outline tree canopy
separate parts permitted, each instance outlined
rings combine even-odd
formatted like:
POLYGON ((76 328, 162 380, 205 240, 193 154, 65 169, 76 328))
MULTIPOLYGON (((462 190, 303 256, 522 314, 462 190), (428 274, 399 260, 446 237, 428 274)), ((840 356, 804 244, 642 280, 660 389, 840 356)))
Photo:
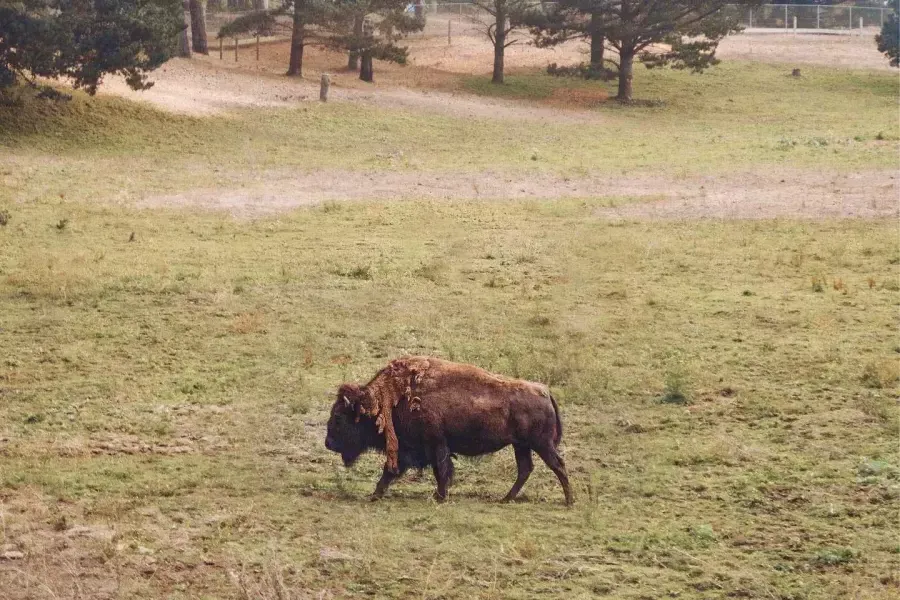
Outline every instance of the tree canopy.
POLYGON ((653 0, 562 0, 546 11, 529 17, 532 32, 538 46, 551 46, 575 37, 596 34, 619 53, 618 61, 609 61, 619 79, 617 99, 632 100, 633 63, 636 58, 648 67, 668 66, 700 72, 718 62, 715 53, 719 42, 727 35, 740 30, 737 17, 724 11, 725 5, 737 3, 752 6, 761 2, 750 0, 683 0, 664 2, 653 0))
POLYGON ((181 0, 0 0, 0 89, 11 86, 20 78, 37 86, 37 78, 68 78, 74 86, 94 95, 105 74, 122 74, 132 89, 148 89, 152 84, 146 74, 161 65, 172 56, 179 32, 184 28, 181 0))
POLYGON ((883 53, 889 58, 891 66, 900 67, 900 31, 900 22, 898 22, 898 14, 900 14, 900 0, 893 0, 891 3, 893 10, 888 16, 884 23, 880 34, 876 35, 876 41, 878 50, 883 53))

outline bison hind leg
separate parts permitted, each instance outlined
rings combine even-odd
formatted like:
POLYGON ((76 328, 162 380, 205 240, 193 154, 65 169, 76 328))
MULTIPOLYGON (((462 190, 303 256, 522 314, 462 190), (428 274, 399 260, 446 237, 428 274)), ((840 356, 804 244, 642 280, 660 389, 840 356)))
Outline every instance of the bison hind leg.
POLYGON ((535 449, 540 457, 555 474, 559 480, 564 492, 566 505, 572 505, 574 501, 564 461, 558 452, 556 448, 550 447, 535 449))
POLYGON ((503 499, 505 503, 515 499, 524 485, 527 481, 533 469, 532 450, 525 446, 514 446, 514 449, 518 472, 516 480, 509 492, 503 499))
POLYGON ((435 495, 435 499, 441 502, 445 500, 447 496, 447 490, 452 481, 454 473, 454 469, 449 448, 445 442, 437 445, 434 452, 434 458, 433 469, 435 477, 437 481, 437 489, 435 495))

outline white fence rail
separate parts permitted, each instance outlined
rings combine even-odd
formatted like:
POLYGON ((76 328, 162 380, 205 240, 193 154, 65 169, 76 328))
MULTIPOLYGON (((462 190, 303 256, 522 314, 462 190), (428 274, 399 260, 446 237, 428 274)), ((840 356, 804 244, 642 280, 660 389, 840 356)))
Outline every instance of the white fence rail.
MULTIPOLYGON (((743 26, 750 28, 777 28, 788 29, 793 28, 795 18, 799 29, 854 29, 872 27, 881 27, 891 9, 883 7, 872 7, 841 5, 805 5, 785 3, 786 4, 769 4, 750 9, 735 4, 727 5, 725 10, 735 14, 743 26)), ((227 13, 244 12, 263 7, 278 7, 282 0, 208 0, 208 12, 219 13, 224 17, 227 13)), ((467 16, 473 16, 480 11, 472 2, 433 2, 422 0, 421 9, 425 15, 438 15, 457 16, 461 19, 467 16)), ((536 4, 551 6, 556 2, 542 2, 536 0, 536 4)), ((413 0, 410 4, 411 8, 417 3, 413 0)))
MULTIPOLYGON (((735 4, 727 4, 724 10, 737 18, 743 27, 750 29, 784 30, 788 32, 812 33, 816 31, 840 33, 862 32, 880 28, 889 14, 890 8, 840 5, 769 4, 751 9, 735 4)), ((438 36, 483 35, 491 17, 472 2, 439 2, 410 0, 409 12, 417 11, 426 17, 426 28, 419 34, 427 37, 438 36), (461 26, 451 25, 458 22, 461 26)), ((281 0, 207 0, 208 12, 208 28, 213 38, 222 25, 247 12, 264 7, 275 8, 281 5, 281 0)), ((282 38, 290 35, 290 18, 284 15, 274 36, 282 38)), ((557 3, 534 0, 535 5, 541 5, 549 9, 557 3)))
POLYGON ((799 29, 838 30, 873 28, 880 28, 886 19, 889 8, 836 5, 817 5, 771 4, 751 9, 735 5, 727 5, 726 11, 737 16, 742 26, 751 28, 793 29, 795 25, 799 29))

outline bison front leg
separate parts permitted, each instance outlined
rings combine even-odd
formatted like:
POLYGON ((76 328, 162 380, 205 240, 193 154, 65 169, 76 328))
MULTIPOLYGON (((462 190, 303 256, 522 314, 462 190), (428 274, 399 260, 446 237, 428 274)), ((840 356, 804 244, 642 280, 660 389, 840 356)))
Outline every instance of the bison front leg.
POLYGON ((435 449, 435 458, 433 468, 434 474, 437 481, 437 488, 435 497, 438 502, 443 502, 447 496, 447 491, 453 476, 453 468, 450 450, 446 443, 441 443, 435 449))
POLYGON ((381 499, 384 495, 391 483, 399 477, 405 469, 401 469, 400 473, 394 473, 386 466, 385 466, 381 477, 377 484, 375 489, 370 498, 371 501, 375 501, 381 499))
POLYGON ((532 453, 530 448, 523 446, 515 446, 514 449, 518 472, 517 478, 513 486, 503 500, 505 503, 515 499, 524 485, 527 481, 533 469, 532 453))

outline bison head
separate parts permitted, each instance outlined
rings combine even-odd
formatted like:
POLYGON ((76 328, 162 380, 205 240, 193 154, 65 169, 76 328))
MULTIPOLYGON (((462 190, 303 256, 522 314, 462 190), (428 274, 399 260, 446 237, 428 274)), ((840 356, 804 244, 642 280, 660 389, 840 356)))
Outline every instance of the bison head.
POLYGON ((338 391, 337 398, 332 407, 327 427, 327 433, 325 445, 328 450, 340 453, 346 467, 351 467, 367 449, 372 448, 376 432, 373 424, 367 419, 360 420, 359 416, 362 402, 365 397, 365 390, 354 384, 343 384, 338 391))

